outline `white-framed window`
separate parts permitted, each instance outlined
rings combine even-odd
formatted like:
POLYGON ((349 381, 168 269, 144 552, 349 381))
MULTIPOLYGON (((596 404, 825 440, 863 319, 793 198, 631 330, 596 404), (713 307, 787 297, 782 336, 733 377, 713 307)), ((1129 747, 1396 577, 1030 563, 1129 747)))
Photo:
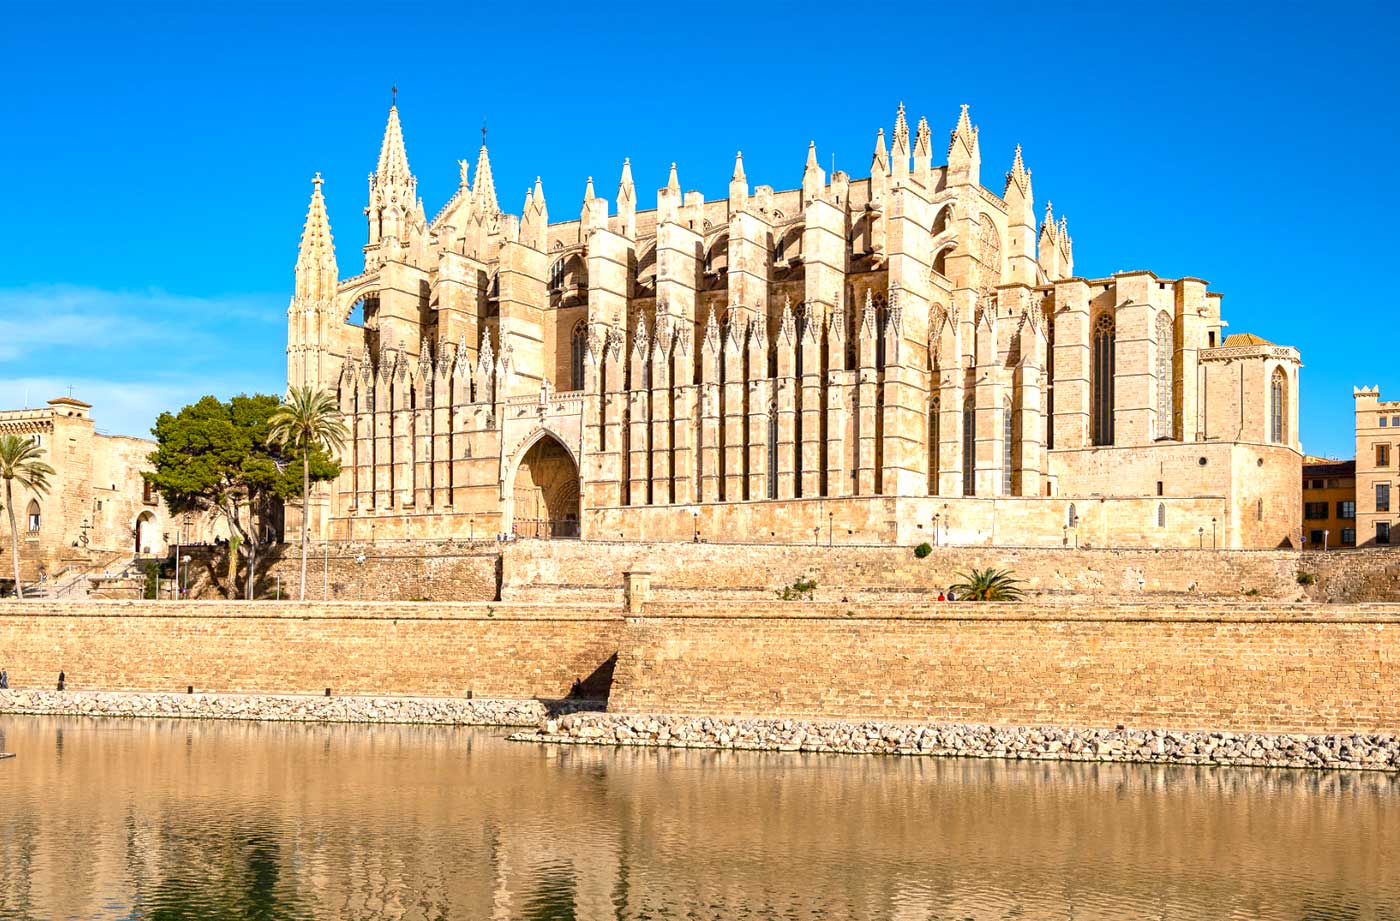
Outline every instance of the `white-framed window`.
POLYGON ((42 522, 41 509, 37 500, 31 500, 28 506, 27 513, 28 532, 32 533, 36 533, 40 531, 42 522))

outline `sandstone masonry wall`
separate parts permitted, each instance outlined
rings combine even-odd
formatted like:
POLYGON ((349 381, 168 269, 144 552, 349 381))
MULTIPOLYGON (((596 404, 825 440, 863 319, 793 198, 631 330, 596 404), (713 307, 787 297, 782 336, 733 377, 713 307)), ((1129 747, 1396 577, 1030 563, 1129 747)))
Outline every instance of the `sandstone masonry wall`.
POLYGON ((1027 726, 1164 728, 1267 732, 1392 732, 1400 728, 1400 609, 1386 605, 1319 608, 1305 605, 1211 606, 908 605, 781 603, 733 607, 658 601, 627 621, 608 709, 624 713, 897 720, 1027 726))
MULTIPOLYGON (((497 597, 498 548, 494 541, 341 543, 309 548, 307 600, 374 600, 491 601, 497 597)), ((282 599, 295 598, 300 577, 300 546, 293 541, 259 553, 257 589, 258 598, 273 598, 280 589, 282 599)), ((193 558, 188 583, 190 598, 214 599, 227 597, 227 549, 198 548, 188 551, 193 558)), ((240 563, 238 585, 241 593, 246 570, 240 563)))
POLYGON ((190 602, 117 602, 50 603, 32 601, 0 603, 0 667, 8 671, 11 688, 53 688, 60 669, 66 673, 69 689, 166 691, 261 692, 304 694, 375 695, 559 699, 568 695, 575 679, 586 681, 605 690, 611 659, 618 648, 621 624, 619 612, 583 605, 395 604, 190 602))
POLYGON ((1112 550, 964 547, 936 547, 928 558, 918 559, 909 546, 812 546, 705 543, 652 543, 555 541, 508 544, 502 554, 502 597, 511 600, 547 600, 563 596, 620 602, 623 573, 631 569, 650 570, 652 594, 659 599, 750 598, 772 599, 776 590, 803 578, 817 582, 816 598, 829 600, 934 595, 971 569, 990 566, 1012 569, 1034 595, 1108 595, 1125 598, 1182 593, 1203 596, 1239 596, 1252 591, 1264 596, 1293 600, 1303 593, 1297 582, 1298 552, 1179 550, 1112 550))

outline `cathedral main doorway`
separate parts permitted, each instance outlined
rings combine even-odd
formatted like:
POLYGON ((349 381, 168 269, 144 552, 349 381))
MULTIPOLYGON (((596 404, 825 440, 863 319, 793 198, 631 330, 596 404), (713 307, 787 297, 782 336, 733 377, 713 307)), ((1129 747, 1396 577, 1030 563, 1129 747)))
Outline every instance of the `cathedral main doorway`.
POLYGON ((563 444, 550 435, 544 435, 529 448, 517 468, 513 485, 513 532, 515 536, 551 539, 579 538, 580 490, 578 470, 574 460, 563 444))

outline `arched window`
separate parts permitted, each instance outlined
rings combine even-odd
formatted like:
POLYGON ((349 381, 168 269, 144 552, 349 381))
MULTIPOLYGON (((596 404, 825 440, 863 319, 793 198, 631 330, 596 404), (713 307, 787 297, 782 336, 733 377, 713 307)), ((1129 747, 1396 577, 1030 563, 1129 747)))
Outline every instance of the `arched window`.
POLYGON ((1070 528, 1076 528, 1079 521, 1075 504, 1071 503, 1068 507, 1066 517, 1066 526, 1070 528))
POLYGON ((37 533, 41 527, 41 510, 37 500, 31 500, 27 508, 28 530, 31 533, 37 533))
POLYGON ((774 253, 774 259, 777 263, 783 261, 785 257, 785 234, 780 232, 776 235, 774 253))
POLYGON ((1269 413, 1270 411, 1270 440, 1274 443, 1282 443, 1286 441, 1287 386, 1286 376, 1281 368, 1276 368, 1271 379, 1269 413))
POLYGON ((1172 317, 1164 310, 1158 312, 1156 324, 1157 374, 1157 432, 1160 437, 1176 438, 1174 391, 1174 341, 1172 317))
POLYGON ((1011 400, 1006 398, 1003 409, 1003 447, 1002 470, 1002 495, 1012 495, 1013 455, 1013 423, 1014 415, 1011 400))
POLYGON ((930 401, 928 424, 928 495, 938 495, 939 486, 940 428, 940 398, 936 396, 930 401))
POLYGON ((1163 529, 1166 525, 1166 511, 1164 503, 1159 503, 1157 510, 1157 526, 1163 529))
POLYGON ((976 429, 974 399, 970 396, 965 399, 963 410, 963 494, 967 496, 975 495, 975 433, 976 429))
MULTIPOLYGON (((952 216, 952 206, 948 205, 941 210, 935 220, 932 231, 932 235, 935 239, 947 229, 952 216)), ((933 260, 932 269, 943 275, 947 274, 946 260, 950 250, 945 248, 939 251, 933 260)))
POLYGON ((489 288, 489 297, 495 298, 500 296, 500 281, 499 274, 496 274, 491 277, 489 288))
POLYGON ((560 258, 553 263, 550 269, 549 285, 551 290, 558 290, 563 287, 564 275, 564 259, 560 258))
POLYGON ((776 405, 771 405, 769 409, 767 442, 768 450, 767 477, 767 499, 778 499, 778 415, 776 405))
POLYGON ((1099 316, 1094 329, 1092 358, 1093 366, 1093 399, 1092 428, 1093 444, 1097 446, 1112 445, 1114 441, 1114 380, 1116 361, 1116 340, 1113 314, 1104 313, 1099 316))
POLYGON ((585 373, 585 365, 587 345, 587 333, 585 321, 579 321, 574 326, 571 337, 571 366, 570 389, 575 391, 584 389, 585 373))

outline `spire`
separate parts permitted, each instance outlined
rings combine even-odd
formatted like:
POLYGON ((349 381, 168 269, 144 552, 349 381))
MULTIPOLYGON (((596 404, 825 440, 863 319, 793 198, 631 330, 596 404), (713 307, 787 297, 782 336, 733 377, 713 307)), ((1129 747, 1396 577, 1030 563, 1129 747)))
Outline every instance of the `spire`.
POLYGON ((736 182, 746 182, 746 177, 743 164, 742 151, 737 151, 733 174, 730 180, 736 182))
POLYGON ((406 154, 400 121, 396 105, 392 105, 390 110, 376 170, 376 180, 382 185, 412 178, 406 154))
POLYGON ((740 150, 736 155, 733 175, 729 184, 729 196, 728 207, 731 215, 747 206, 749 191, 743 164, 742 154, 740 150))
POLYGON ((909 132, 905 114, 905 107, 901 101, 898 106, 893 135, 893 142, 897 147, 902 146, 907 151, 909 147, 909 132))
POLYGON ((476 167, 476 179, 473 200, 473 210, 480 214, 489 216, 500 213, 500 208, 498 202, 490 164, 488 151, 483 138, 483 143, 479 151, 478 159, 476 167))
POLYGON ((323 181, 319 172, 313 178, 313 189, 301 238, 295 272, 297 297, 312 300, 329 300, 334 293, 338 278, 332 234, 322 192, 323 181))
POLYGON ((929 125, 926 117, 921 117, 917 126, 913 152, 916 169, 927 170, 931 165, 931 135, 929 125))
POLYGON ((962 104, 959 118, 950 138, 950 151, 954 144, 961 141, 970 154, 977 142, 978 129, 970 123, 969 108, 968 104, 962 104))
POLYGON ((889 158, 884 135, 883 128, 879 128, 872 163, 872 174, 878 171, 880 175, 887 175, 889 170, 889 158))
POLYGON ((1023 162, 1021 145, 1017 144, 1015 148, 1015 153, 1012 168, 1006 175, 1006 184, 1004 190, 1003 197, 1010 193, 1013 187, 1017 189, 1022 199, 1029 201, 1031 192, 1031 171, 1026 169, 1023 162))
POLYGON ((810 141, 802 180, 803 198, 804 204, 822 196, 825 186, 825 176, 818 163, 815 141, 810 141))
POLYGON ((624 199, 635 202, 635 188, 630 165, 630 159, 625 157, 619 187, 618 196, 619 206, 624 199))
POLYGON ((618 205, 618 214, 622 227, 622 234, 629 239, 636 239, 636 194, 630 164, 630 159, 625 159, 622 170, 617 199, 618 205))
POLYGON ((538 175, 533 189, 534 197, 535 206, 542 209, 545 207, 545 198, 541 179, 538 175))
POLYGON ((594 188, 593 177, 588 176, 583 201, 585 208, 588 207, 596 196, 594 188))
POLYGON ((676 162, 672 162, 670 169, 667 185, 668 190, 678 193, 680 192, 680 187, 678 179, 676 162))

